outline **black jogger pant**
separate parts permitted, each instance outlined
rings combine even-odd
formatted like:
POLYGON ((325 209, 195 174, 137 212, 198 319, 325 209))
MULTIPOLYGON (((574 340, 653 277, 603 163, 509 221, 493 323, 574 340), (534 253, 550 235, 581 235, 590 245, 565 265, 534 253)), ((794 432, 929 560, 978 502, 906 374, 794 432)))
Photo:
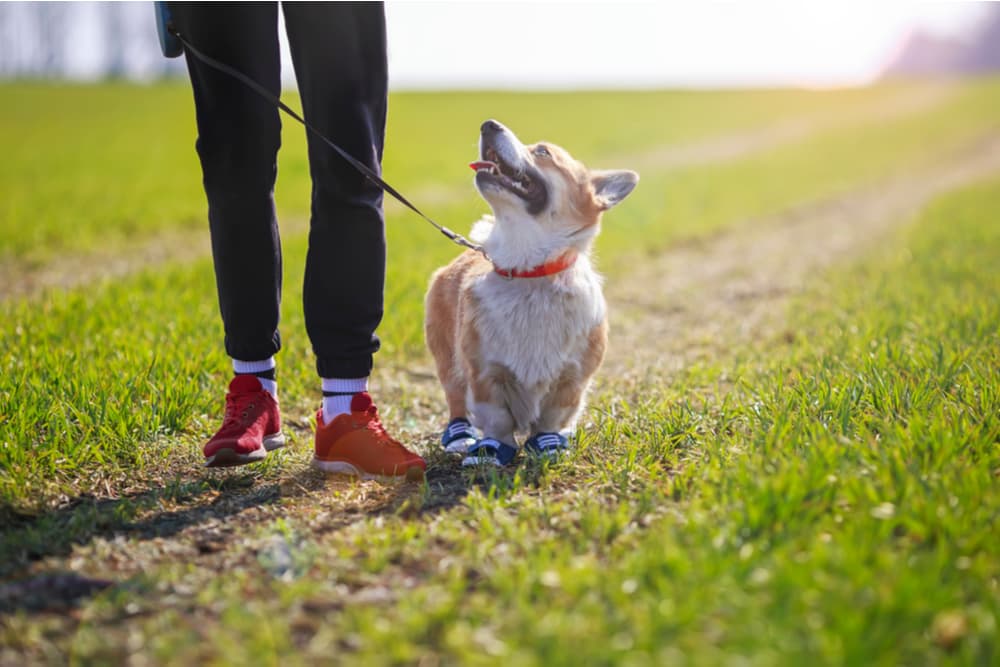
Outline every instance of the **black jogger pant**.
MULTIPOLYGON (((186 57, 194 94, 198 130, 197 151, 202 165, 218 293, 228 355, 241 360, 264 360, 281 348, 278 328, 282 273, 281 251, 273 198, 281 125, 277 109, 238 80, 209 67, 188 53, 186 57)), ((312 193, 309 244, 304 283, 305 323, 322 377, 361 377, 369 375, 379 342, 374 332, 382 318, 385 265, 385 239, 381 192, 318 139, 308 136, 312 193)), ((383 148, 387 98, 387 65, 384 10, 381 3, 281 3, 306 120, 340 146, 379 174, 383 148)), ((179 32, 199 50, 247 74, 276 95, 281 91, 277 3, 170 3, 179 32)))

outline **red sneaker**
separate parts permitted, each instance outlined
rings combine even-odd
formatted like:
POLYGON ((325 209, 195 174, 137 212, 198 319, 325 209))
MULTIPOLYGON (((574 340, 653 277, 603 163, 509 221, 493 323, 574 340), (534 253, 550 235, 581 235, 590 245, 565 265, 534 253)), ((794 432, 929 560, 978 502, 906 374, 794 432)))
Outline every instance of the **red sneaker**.
POLYGON ((327 472, 355 475, 363 479, 376 479, 387 481, 403 479, 413 481, 423 479, 426 464, 421 457, 410 451, 386 432, 377 415, 377 409, 368 393, 360 392, 352 398, 351 413, 337 416, 330 424, 324 425, 322 411, 318 411, 313 466, 327 472))
POLYGON ((217 433, 203 447, 207 467, 237 466, 258 461, 266 457, 268 451, 281 447, 285 444, 285 437, 282 433, 278 403, 270 393, 264 390, 258 378, 252 375, 238 375, 231 381, 226 398, 226 406, 223 424, 217 433))

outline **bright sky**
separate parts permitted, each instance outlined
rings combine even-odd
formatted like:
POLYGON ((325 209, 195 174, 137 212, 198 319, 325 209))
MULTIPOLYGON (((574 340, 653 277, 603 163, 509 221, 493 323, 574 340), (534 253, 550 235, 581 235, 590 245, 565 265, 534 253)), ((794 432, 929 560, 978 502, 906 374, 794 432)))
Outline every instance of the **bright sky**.
POLYGON ((954 35, 968 28, 984 9, 974 3, 868 2, 635 2, 606 0, 602 2, 460 2, 390 1, 387 5, 390 57, 390 78, 394 87, 521 87, 791 85, 824 86, 859 84, 871 81, 894 54, 907 33, 917 27, 943 35, 954 35))
MULTIPOLYGON (((967 31, 984 12, 983 4, 955 2, 899 2, 895 0, 836 0, 787 2, 628 1, 462 1, 391 0, 387 3, 390 85, 394 88, 512 88, 777 86, 781 85, 824 86, 863 84, 877 76, 910 31, 920 28, 946 37, 967 31)), ((101 77, 106 54, 100 7, 89 3, 71 4, 68 75, 82 80, 101 77)), ((142 79, 160 75, 164 65, 156 41, 151 3, 141 2, 118 6, 129 16, 127 75, 142 79)), ((284 44, 284 79, 286 86, 295 86, 289 55, 284 44)))

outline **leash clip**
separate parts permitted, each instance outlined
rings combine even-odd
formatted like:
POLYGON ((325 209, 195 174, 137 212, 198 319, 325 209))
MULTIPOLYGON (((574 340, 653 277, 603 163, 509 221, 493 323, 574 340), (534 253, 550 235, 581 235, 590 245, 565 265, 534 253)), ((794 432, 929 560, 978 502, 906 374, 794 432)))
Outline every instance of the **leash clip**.
POLYGON ((441 233, 454 243, 480 254, 488 261, 492 264, 492 260, 483 246, 473 243, 461 235, 453 231, 446 227, 438 225, 432 221, 428 221, 433 225, 438 228, 441 233))

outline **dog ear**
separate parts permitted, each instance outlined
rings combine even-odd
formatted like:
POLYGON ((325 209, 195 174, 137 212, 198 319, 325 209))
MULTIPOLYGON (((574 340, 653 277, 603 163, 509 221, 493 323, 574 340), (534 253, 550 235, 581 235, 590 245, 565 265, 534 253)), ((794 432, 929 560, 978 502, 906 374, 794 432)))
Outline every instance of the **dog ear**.
POLYGON ((593 171, 591 180, 595 191, 595 200, 603 211, 611 208, 623 200, 634 188, 640 178, 636 172, 628 170, 593 171))

